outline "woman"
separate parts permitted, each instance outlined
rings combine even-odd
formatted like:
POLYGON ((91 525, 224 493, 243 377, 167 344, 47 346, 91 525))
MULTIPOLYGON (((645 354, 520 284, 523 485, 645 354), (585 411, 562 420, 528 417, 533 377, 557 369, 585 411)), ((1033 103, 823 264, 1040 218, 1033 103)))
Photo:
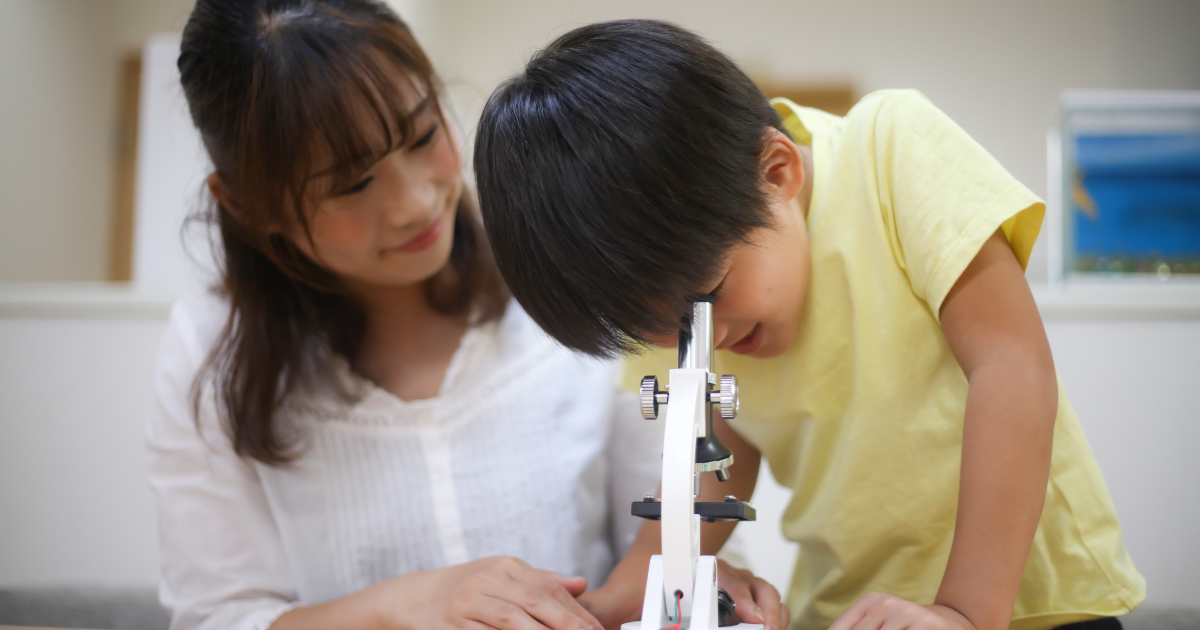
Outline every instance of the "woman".
MULTIPOLYGON (((151 482, 157 496, 163 570, 161 599, 173 613, 173 628, 505 628, 573 630, 639 618, 647 564, 658 545, 658 529, 628 517, 630 502, 654 490, 659 473, 659 424, 642 421, 633 396, 616 391, 614 365, 571 354, 545 336, 507 295, 461 180, 461 141, 440 106, 437 75, 405 25, 378 0, 199 0, 184 33, 179 64, 185 95, 216 171, 207 179, 224 254, 220 290, 184 299, 174 308, 155 376, 159 412, 149 428, 151 482)), ((785 615, 773 586, 722 564, 721 579, 745 619, 778 630, 785 615)))
POLYGON ((472 627, 577 629, 601 625, 574 597, 603 580, 636 533, 628 502, 654 490, 658 464, 655 425, 639 419, 634 401, 619 399, 612 365, 575 356, 549 340, 507 296, 462 183, 460 139, 441 106, 436 75, 408 29, 384 4, 371 0, 199 0, 184 32, 179 65, 187 101, 216 171, 207 179, 224 252, 220 289, 176 304, 161 350, 156 380, 158 412, 149 429, 151 481, 157 497, 163 572, 161 595, 177 629, 472 627))

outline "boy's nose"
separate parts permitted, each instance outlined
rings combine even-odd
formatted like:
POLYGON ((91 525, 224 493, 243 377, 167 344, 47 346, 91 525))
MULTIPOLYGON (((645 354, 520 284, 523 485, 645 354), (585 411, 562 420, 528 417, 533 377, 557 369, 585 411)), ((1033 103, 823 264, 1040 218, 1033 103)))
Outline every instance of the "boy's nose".
POLYGON ((728 335, 729 329, 729 324, 719 319, 716 319, 713 324, 713 338, 714 348, 721 348, 723 343, 728 335))

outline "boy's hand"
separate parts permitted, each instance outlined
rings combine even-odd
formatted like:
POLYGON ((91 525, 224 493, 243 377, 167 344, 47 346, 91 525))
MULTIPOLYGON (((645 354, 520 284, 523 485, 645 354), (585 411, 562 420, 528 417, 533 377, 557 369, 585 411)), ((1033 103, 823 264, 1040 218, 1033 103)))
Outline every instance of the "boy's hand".
POLYGON ((777 589, 766 581, 753 575, 750 571, 738 568, 728 564, 724 560, 718 559, 718 586, 726 590, 734 601, 736 614, 743 622, 764 624, 766 630, 786 630, 790 620, 790 612, 783 602, 777 589))
POLYGON ((896 596, 880 593, 869 593, 861 598, 834 621, 828 630, 878 630, 882 628, 889 630, 976 630, 975 626, 966 617, 949 607, 935 604, 926 606, 915 603, 896 596))

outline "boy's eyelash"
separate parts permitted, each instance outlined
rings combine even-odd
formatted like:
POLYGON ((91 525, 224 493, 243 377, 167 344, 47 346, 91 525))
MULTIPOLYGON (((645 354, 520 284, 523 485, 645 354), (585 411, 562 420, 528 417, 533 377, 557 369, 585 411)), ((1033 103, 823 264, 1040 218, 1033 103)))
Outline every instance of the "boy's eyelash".
POLYGON ((710 292, 712 296, 715 301, 720 295, 722 291, 724 283, 724 277, 719 284, 710 292))

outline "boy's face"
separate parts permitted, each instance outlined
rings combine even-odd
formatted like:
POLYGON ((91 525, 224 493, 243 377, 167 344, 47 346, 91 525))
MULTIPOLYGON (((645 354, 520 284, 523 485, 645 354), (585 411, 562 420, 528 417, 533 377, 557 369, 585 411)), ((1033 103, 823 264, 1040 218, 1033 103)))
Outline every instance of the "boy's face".
MULTIPOLYGON (((714 324, 714 341, 716 348, 761 358, 778 356, 790 348, 796 337, 807 285, 809 266, 808 234, 799 198, 772 203, 774 226, 751 231, 748 243, 738 245, 731 250, 718 283, 709 288, 716 294, 713 310, 714 324)), ((673 348, 678 343, 674 335, 652 338, 656 345, 673 348)))

